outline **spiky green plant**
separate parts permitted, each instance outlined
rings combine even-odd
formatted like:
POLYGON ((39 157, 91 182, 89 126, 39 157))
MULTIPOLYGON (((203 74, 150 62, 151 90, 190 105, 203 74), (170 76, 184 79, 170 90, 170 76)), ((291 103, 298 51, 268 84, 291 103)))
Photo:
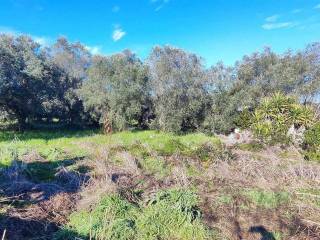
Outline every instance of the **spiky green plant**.
POLYGON ((275 93, 272 97, 263 99, 261 103, 255 110, 252 116, 253 116, 251 128, 257 137, 266 142, 271 143, 279 143, 277 142, 285 143, 289 141, 287 134, 289 129, 292 125, 295 127, 309 127, 313 124, 314 120, 314 112, 310 107, 299 104, 294 98, 285 95, 281 93, 275 93))

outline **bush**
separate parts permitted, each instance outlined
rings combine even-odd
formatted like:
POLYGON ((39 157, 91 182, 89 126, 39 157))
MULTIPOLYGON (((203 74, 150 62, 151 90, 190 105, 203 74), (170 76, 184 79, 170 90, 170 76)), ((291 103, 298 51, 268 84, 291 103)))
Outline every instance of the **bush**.
POLYGON ((249 111, 250 110, 246 108, 238 115, 234 123, 242 129, 246 129, 250 128, 250 127, 252 123, 253 117, 253 113, 249 111))
POLYGON ((290 140, 287 134, 290 127, 293 126, 296 128, 302 127, 300 126, 308 127, 312 125, 314 118, 314 113, 312 109, 306 106, 297 103, 297 102, 293 97, 286 96, 280 93, 276 93, 270 98, 265 98, 259 106, 255 110, 252 116, 252 121, 251 128, 256 136, 265 142, 270 143, 288 143, 290 140))
POLYGON ((306 151, 305 155, 306 159, 320 161, 320 122, 317 122, 309 129, 305 132, 304 139, 304 147, 306 151))

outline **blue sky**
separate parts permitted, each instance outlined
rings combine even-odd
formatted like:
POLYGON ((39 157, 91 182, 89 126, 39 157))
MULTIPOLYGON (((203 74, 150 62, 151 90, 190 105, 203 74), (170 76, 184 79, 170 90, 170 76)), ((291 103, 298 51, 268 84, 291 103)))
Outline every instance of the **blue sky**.
POLYGON ((188 0, 94 0, 86 1, 67 0, 0 0, 0 32, 9 32, 14 34, 27 33, 43 44, 50 44, 59 36, 65 36, 72 41, 80 41, 88 47, 93 53, 111 54, 129 48, 143 58, 147 56, 152 46, 169 44, 196 53, 204 58, 207 66, 214 64, 220 60, 228 64, 232 64, 244 55, 261 49, 265 46, 269 46, 278 52, 282 52, 289 48, 294 49, 302 48, 308 43, 320 40, 320 0, 188 0))

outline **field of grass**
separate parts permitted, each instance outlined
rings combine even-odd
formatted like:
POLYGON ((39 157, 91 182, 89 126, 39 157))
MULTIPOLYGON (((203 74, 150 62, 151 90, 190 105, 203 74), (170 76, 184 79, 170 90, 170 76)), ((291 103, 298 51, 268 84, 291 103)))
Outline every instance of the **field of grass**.
POLYGON ((263 147, 259 145, 237 145, 226 147, 219 138, 198 133, 179 136, 155 131, 130 131, 104 135, 98 131, 88 130, 86 131, 30 131, 23 133, 4 131, 0 133, 0 231, 6 230, 7 239, 140 239, 144 240, 161 239, 314 239, 320 238, 318 227, 320 216, 320 166, 316 163, 305 161, 297 150, 277 147, 263 147))

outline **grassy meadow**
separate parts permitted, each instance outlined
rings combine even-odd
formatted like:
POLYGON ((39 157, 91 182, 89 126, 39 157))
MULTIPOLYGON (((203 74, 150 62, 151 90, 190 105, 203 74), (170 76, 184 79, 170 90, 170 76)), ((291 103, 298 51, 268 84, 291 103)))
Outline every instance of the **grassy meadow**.
POLYGON ((293 148, 267 147, 257 143, 226 146, 221 138, 200 133, 177 135, 155 131, 127 131, 105 135, 96 130, 76 131, 69 131, 27 131, 23 133, 4 131, 0 133, 0 163, 1 169, 0 216, 0 227, 7 230, 8 239, 53 239, 213 239, 306 239, 316 239, 318 233, 314 225, 320 217, 320 190, 319 185, 320 169, 317 163, 305 161, 299 151, 293 148))

